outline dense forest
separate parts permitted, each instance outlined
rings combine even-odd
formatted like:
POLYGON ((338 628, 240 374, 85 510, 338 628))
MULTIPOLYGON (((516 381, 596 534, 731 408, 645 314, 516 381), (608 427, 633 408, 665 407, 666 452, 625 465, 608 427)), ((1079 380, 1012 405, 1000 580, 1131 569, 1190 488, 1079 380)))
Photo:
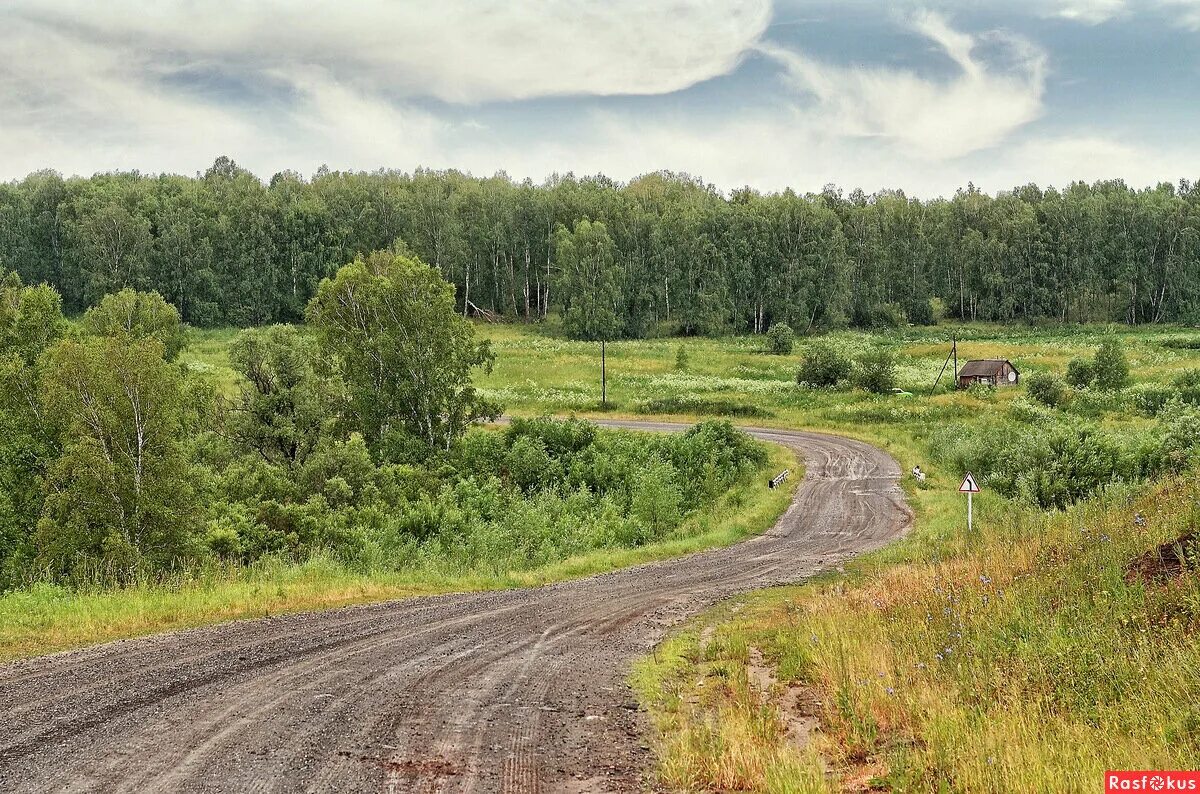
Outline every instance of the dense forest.
POLYGON ((193 326, 257 325, 298 320, 320 281, 359 253, 386 248, 400 240, 456 287, 456 311, 534 321, 600 295, 608 323, 576 323, 574 335, 642 336, 655 329, 692 334, 762 331, 781 321, 800 331, 849 325, 866 327, 934 323, 942 316, 972 320, 1148 323, 1200 321, 1200 187, 1188 182, 1135 191, 1119 180, 1044 190, 1031 184, 993 197, 968 186, 949 199, 914 200, 901 191, 765 195, 745 188, 727 195, 689 176, 655 172, 623 185, 603 177, 556 176, 539 185, 506 177, 476 178, 452 171, 341 173, 322 169, 309 180, 289 171, 277 174, 266 184, 224 156, 197 178, 117 173, 66 179, 48 170, 0 187, 0 266, 18 272, 26 283, 50 283, 61 293, 67 313, 77 313, 124 287, 160 292, 193 326))

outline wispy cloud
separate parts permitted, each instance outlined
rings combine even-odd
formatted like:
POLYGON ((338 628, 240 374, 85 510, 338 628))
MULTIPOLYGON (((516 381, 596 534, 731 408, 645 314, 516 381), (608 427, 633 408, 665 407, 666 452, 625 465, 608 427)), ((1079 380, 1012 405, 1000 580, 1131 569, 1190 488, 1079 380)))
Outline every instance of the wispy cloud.
POLYGON ((1089 24, 1097 24, 1105 22, 1123 13, 1126 9, 1126 0, 1059 0, 1046 4, 1045 9, 1052 15, 1089 24))
POLYGON ((915 19, 911 27, 938 47, 957 66, 957 74, 948 79, 918 74, 914 71, 880 67, 851 67, 830 65, 776 45, 760 45, 761 51, 784 66, 793 86, 817 101, 813 112, 820 113, 843 134, 861 137, 877 137, 913 155, 931 160, 953 158, 994 145, 1041 114, 1047 63, 1043 51, 1027 40, 993 30, 981 37, 1006 49, 1009 63, 1003 67, 991 64, 976 54, 981 38, 953 29, 942 15, 924 12, 915 19))

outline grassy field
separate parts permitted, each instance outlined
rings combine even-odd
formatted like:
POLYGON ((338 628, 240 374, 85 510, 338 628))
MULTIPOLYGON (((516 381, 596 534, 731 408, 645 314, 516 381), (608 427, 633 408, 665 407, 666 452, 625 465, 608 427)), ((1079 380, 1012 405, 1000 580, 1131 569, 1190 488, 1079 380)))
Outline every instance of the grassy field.
POLYGON ((782 489, 768 489, 765 484, 768 474, 787 468, 802 472, 802 465, 789 450, 771 444, 768 463, 759 476, 732 489, 710 507, 693 515, 662 541, 635 548, 604 549, 531 570, 490 576, 433 566, 402 572, 352 569, 330 557, 317 557, 298 564, 270 558, 249 566, 213 566, 164 581, 149 581, 119 589, 72 590, 46 583, 0 596, 0 662, 151 633, 233 620, 439 593, 542 585, 730 544, 768 529, 788 505, 799 478, 791 478, 782 489))

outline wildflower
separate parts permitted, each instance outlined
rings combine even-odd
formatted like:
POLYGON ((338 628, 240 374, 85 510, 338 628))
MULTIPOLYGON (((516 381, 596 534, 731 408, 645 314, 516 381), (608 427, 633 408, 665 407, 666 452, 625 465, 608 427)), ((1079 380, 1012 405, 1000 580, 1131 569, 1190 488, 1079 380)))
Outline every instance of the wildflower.
POLYGON ((1144 527, 1146 524, 1146 520, 1144 516, 1139 512, 1134 515, 1134 524, 1139 527, 1144 527))
POLYGON ((989 584, 991 583, 991 579, 985 575, 981 575, 980 578, 981 583, 985 584, 989 584))
POLYGON ((895 690, 891 687, 887 687, 885 691, 890 696, 895 694, 895 690))

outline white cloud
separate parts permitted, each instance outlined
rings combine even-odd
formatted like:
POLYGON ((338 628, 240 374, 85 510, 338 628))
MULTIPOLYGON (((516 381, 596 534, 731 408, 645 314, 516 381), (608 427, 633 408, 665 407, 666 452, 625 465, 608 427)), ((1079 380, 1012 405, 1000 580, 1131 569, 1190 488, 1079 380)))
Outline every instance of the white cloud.
POLYGON ((1126 0, 1060 0, 1047 6, 1052 15, 1089 24, 1097 24, 1105 22, 1123 13, 1126 9, 1126 0))
POLYGON ((941 15, 926 13, 916 19, 912 28, 935 44, 957 66, 958 74, 948 80, 923 76, 911 71, 871 67, 847 67, 824 64, 799 53, 773 45, 760 45, 761 51, 785 67, 795 87, 815 98, 818 111, 843 134, 861 137, 877 137, 911 155, 931 160, 953 158, 994 145, 1041 114, 1046 67, 1044 54, 1029 41, 997 32, 987 34, 988 40, 1003 47, 1014 63, 1002 69, 991 65, 977 56, 979 38, 952 29, 941 15))
POLYGON ((8 15, 38 21, 45 30, 70 29, 82 40, 91 40, 130 52, 155 52, 180 65, 224 63, 246 70, 322 66, 340 79, 407 96, 430 96, 452 102, 511 100, 554 95, 660 94, 675 91, 731 71, 765 31, 771 12, 770 0, 686 0, 669 4, 636 0, 442 0, 436 3, 366 0, 354 3, 320 0, 298 4, 289 0, 260 0, 230 3, 219 0, 109 0, 103 4, 88 0, 10 0, 8 15))
POLYGON ((237 149, 251 141, 253 125, 221 107, 201 106, 144 78, 143 71, 152 71, 153 65, 144 59, 136 58, 13 19, 0 26, 0 162, 5 173, 14 174, 46 167, 48 154, 63 168, 91 171, 97 167, 95 152, 105 152, 105 167, 146 168, 147 164, 171 160, 175 149, 193 147, 237 149))
POLYGON ((1129 14, 1152 12, 1164 13, 1179 26, 1193 31, 1200 30, 1200 0, 1058 0, 1043 7, 1047 16, 1054 16, 1078 21, 1088 24, 1098 24, 1129 14))

